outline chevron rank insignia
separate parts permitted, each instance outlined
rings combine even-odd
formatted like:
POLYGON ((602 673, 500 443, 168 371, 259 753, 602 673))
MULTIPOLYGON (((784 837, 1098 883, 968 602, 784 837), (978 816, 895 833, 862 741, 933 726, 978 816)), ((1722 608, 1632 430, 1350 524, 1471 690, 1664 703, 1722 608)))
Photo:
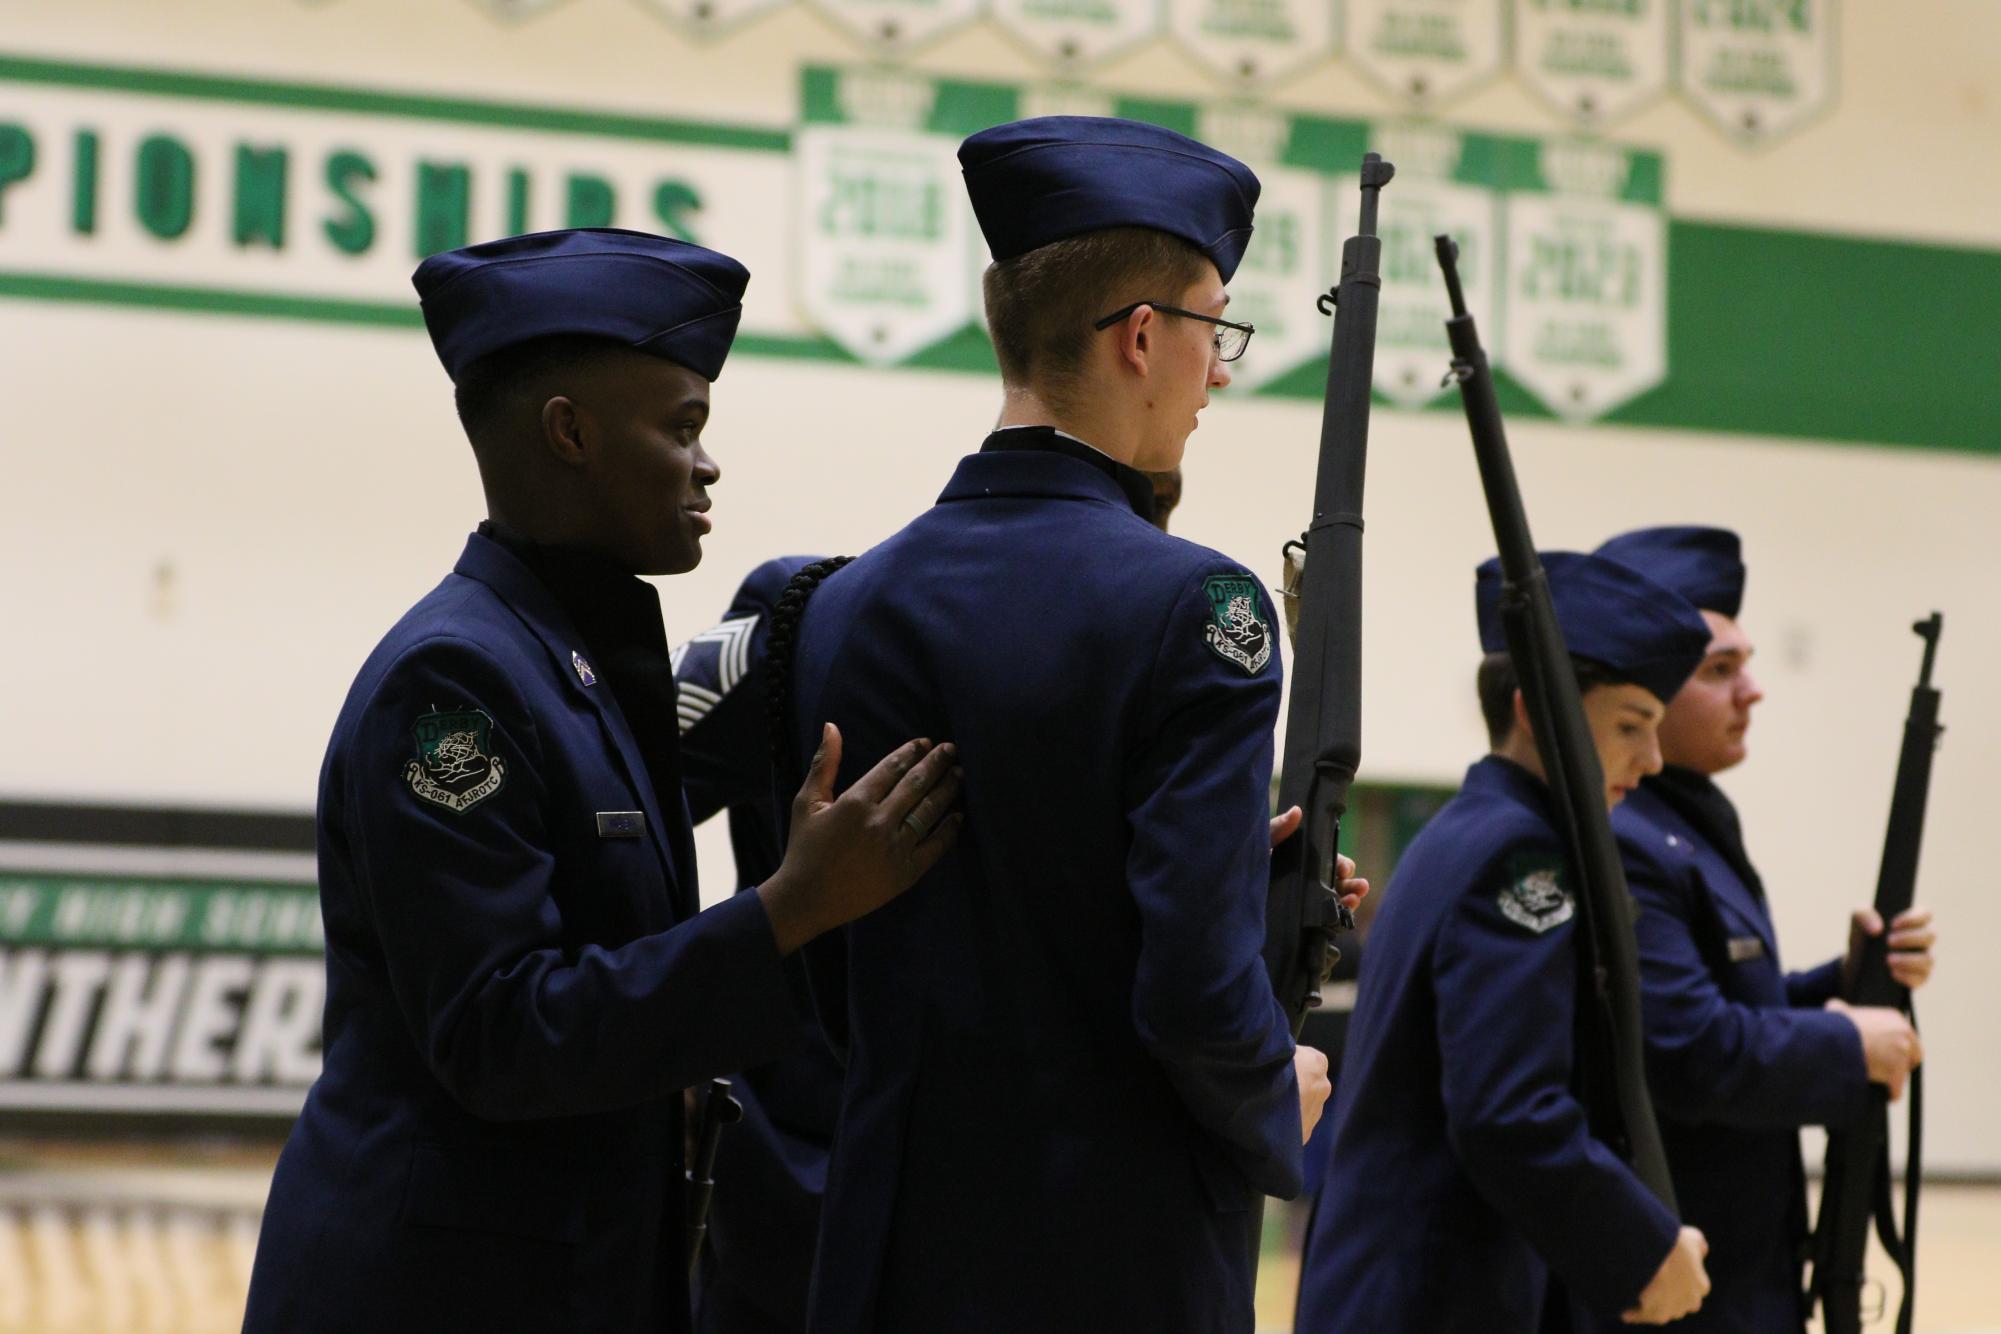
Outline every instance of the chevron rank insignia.
POLYGON ((1249 675, 1257 675, 1269 661, 1272 653, 1271 629, 1263 614, 1256 582, 1245 576, 1215 576, 1205 581, 1204 590, 1211 608, 1210 621, 1204 632, 1205 643, 1219 656, 1243 669, 1249 675))
POLYGON ((670 657, 677 684, 678 729, 684 735, 719 705, 748 674, 751 664, 751 652, 760 618, 754 614, 725 620, 676 648, 670 657))
POLYGON ((1498 896, 1497 903, 1503 915, 1513 922, 1539 934, 1571 920, 1575 910, 1574 900, 1562 885, 1559 868, 1545 864, 1518 872, 1498 896))

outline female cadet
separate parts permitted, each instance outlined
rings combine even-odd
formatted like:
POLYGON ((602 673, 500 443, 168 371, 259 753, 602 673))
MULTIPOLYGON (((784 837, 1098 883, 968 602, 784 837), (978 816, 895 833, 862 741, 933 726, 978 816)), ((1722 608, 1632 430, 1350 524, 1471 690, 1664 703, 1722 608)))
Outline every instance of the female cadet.
MULTIPOLYGON (((1480 567, 1475 598, 1484 659, 1477 682, 1493 750, 1468 770, 1463 787, 1416 838, 1400 863, 1368 938, 1335 1101, 1330 1173, 1308 1233, 1296 1330, 1303 1334, 1530 1334, 1563 1299, 1553 1296, 1552 1272, 1583 1309, 1657 1323, 1695 1310, 1706 1288, 1701 1234, 1681 1226, 1591 1128, 1586 1107, 1573 1092, 1579 963, 1571 872, 1500 622, 1498 562, 1480 567)), ((1571 651, 1611 807, 1661 765, 1655 733, 1666 705, 1701 658, 1708 633, 1695 609, 1619 564, 1578 553, 1543 556, 1559 623, 1571 651)))

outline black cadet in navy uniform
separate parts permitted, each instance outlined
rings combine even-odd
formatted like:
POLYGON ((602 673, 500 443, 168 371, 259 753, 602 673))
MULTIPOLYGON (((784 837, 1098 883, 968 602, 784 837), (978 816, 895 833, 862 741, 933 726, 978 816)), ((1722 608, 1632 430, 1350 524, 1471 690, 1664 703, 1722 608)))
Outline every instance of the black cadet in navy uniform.
POLYGON ((851 1061, 826 1200, 812 1311, 816 1334, 1248 1330, 1253 1326, 1251 1206, 1259 1191, 1289 1197, 1300 1189, 1302 1126, 1325 1096, 1324 1060, 1294 1044, 1261 962, 1269 861, 1269 785, 1281 670, 1266 591, 1235 561, 1154 528, 1147 470, 1171 469, 1248 330, 1224 321, 1225 287, 1249 239, 1258 181, 1241 163, 1170 131, 1119 120, 1055 116, 976 133, 959 150, 973 206, 994 257, 983 285, 1005 393, 998 430, 958 465, 935 507, 823 583, 806 604, 793 662, 796 730, 806 744, 822 718, 838 721, 862 764, 911 726, 954 736, 965 768, 966 836, 915 893, 844 938, 844 958, 809 957, 817 988, 834 991, 828 1021, 851 1061))
MULTIPOLYGON (((1748 858, 1736 809, 1711 777, 1744 759, 1751 709, 1763 695, 1748 666, 1753 644, 1738 623, 1747 576, 1737 534, 1713 527, 1677 526, 1640 530, 1611 539, 1597 553, 1638 570, 1700 608, 1712 636, 1702 664, 1671 702, 1659 733, 1665 769, 1642 782, 1613 818, 1631 889, 1643 908, 1637 923, 1651 1089, 1684 1219, 1704 1232, 1711 1245, 1712 1295, 1679 1329, 1769 1334, 1804 1328, 1802 1252, 1808 1229, 1798 1127, 1843 1124, 1863 1114, 1870 1078, 1900 1089, 1920 1050, 1906 1017, 1894 1009, 1822 1009, 1839 991, 1842 959, 1802 973, 1783 973, 1763 884, 1748 858)), ((1931 914, 1916 907, 1893 923, 1891 967, 1906 985, 1920 985, 1930 973, 1931 914)), ((1858 911, 1855 935, 1882 929, 1872 909, 1858 911)))
MULTIPOLYGON (((1483 661, 1477 684, 1494 751, 1468 769, 1462 789, 1425 827, 1402 857, 1370 933, 1334 1099, 1331 1170, 1308 1231, 1296 1328, 1299 1334, 1512 1334, 1537 1330, 1553 1306, 1551 1271, 1584 1309, 1614 1315, 1635 1307, 1653 1323, 1693 1310, 1703 1288, 1700 1234, 1682 1227, 1590 1127, 1590 1112, 1574 1091, 1579 960, 1571 872, 1499 620, 1499 564, 1487 561, 1475 582, 1483 661)), ((1572 552, 1543 555, 1558 621, 1575 663, 1610 805, 1661 766, 1654 730, 1670 699, 1701 658, 1708 632, 1695 609, 1621 565, 1572 552)))
POLYGON ((513 238, 427 259, 414 278, 480 468, 491 518, 468 542, 454 572, 403 617, 364 664, 335 725, 320 783, 318 837, 328 976, 324 1066, 277 1166, 256 1258, 245 1329, 268 1332, 686 1330, 688 1317, 682 1222, 681 1090, 707 1077, 777 1055, 796 1040, 799 1018, 781 961, 810 937, 895 896, 935 860, 951 831, 937 828, 954 787, 949 746, 913 746, 831 802, 832 746, 798 800, 785 864, 758 888, 698 916, 690 830, 678 774, 674 685, 656 592, 635 574, 684 572, 698 563, 715 466, 700 443, 710 390, 734 335, 747 273, 725 255, 624 231, 574 231, 513 238))

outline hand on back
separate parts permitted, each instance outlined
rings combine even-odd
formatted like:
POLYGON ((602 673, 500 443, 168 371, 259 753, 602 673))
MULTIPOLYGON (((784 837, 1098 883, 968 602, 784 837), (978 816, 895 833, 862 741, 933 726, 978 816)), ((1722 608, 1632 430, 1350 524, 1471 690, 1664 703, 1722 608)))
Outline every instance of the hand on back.
POLYGON ((816 936, 865 915, 903 893, 935 865, 956 837, 965 816, 951 810, 962 783, 954 746, 916 739, 891 752, 836 799, 832 788, 840 763, 842 741, 838 729, 827 723, 806 778, 792 805, 791 828, 783 863, 758 889, 781 954, 789 954, 816 936))

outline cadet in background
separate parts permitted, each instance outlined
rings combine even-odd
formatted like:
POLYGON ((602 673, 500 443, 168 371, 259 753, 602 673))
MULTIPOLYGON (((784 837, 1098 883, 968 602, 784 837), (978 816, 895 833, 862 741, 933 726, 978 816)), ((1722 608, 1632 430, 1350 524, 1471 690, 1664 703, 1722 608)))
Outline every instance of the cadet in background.
MULTIPOLYGON (((1499 563, 1490 559, 1476 575, 1476 609, 1484 658, 1476 683, 1493 750, 1468 770, 1462 787, 1405 851, 1370 933, 1334 1099, 1330 1170, 1308 1231, 1295 1329, 1301 1334, 1402 1331, 1430 1334, 1529 1334, 1583 1311, 1657 1324, 1694 1311, 1706 1290, 1701 1233, 1680 1225, 1593 1129, 1590 1110, 1578 1095, 1579 959, 1574 891, 1542 765, 1501 627, 1499 563)), ((1709 633, 1695 609, 1622 565, 1570 552, 1541 557, 1613 806, 1662 764, 1654 734, 1669 700, 1701 659, 1709 633)))
MULTIPOLYGON (((732 1075, 732 1093, 744 1104, 744 1120, 721 1135, 716 1163, 716 1182, 695 1296, 694 1326, 698 1334, 803 1334, 826 1167, 838 1116, 842 1069, 814 1018, 801 959, 787 958, 785 970, 799 1013, 800 1036, 789 1054, 732 1075)), ((738 894, 752 891, 777 865, 784 848, 767 715, 765 657, 773 612, 789 579, 818 558, 794 555, 765 561, 745 577, 720 621, 674 650, 684 783, 694 824, 721 814, 728 821, 738 894)))
POLYGON ((324 1065, 275 1169, 244 1323, 248 1332, 686 1330, 681 1091, 702 1079, 778 1055, 796 1041, 800 1017, 782 963, 809 939, 898 895, 938 859, 953 836, 951 747, 907 744, 834 801, 838 744, 830 737, 795 805, 785 858, 756 891, 701 914, 676 740, 674 683, 656 591, 636 575, 686 572, 698 563, 718 469, 702 444, 711 390, 734 336, 748 273, 730 258, 689 244, 624 231, 571 231, 519 237, 431 257, 414 276, 433 344, 453 382, 489 507, 451 574, 398 622, 363 665, 333 730, 318 795, 319 868, 328 973, 324 1065))
POLYGON ((966 773, 967 835, 900 911, 837 937, 810 964, 849 1063, 814 1286, 813 1328, 826 1334, 1057 1329, 1250 1331, 1254 1198, 1298 1192, 1301 1143, 1325 1095, 1324 1060, 1295 1046, 1262 964, 1272 743, 1281 686, 1273 620, 1263 587, 1236 562, 1152 527, 1150 470, 1170 469, 1251 330, 1225 317, 1225 287, 1249 239, 1258 181, 1242 163, 1165 129, 1113 119, 1052 116, 974 134, 959 151, 974 209, 994 258, 983 287, 1004 386, 999 426, 954 471, 935 507, 817 587, 798 626, 792 696, 798 737, 834 718, 864 764, 901 728, 952 729, 966 773))
MULTIPOLYGON (((1683 1217, 1709 1237, 1713 1291, 1703 1309, 1679 1328, 1764 1334, 1805 1328, 1803 1257, 1809 1227, 1798 1127, 1837 1126, 1864 1114, 1868 1082, 1885 1083, 1896 1097, 1923 1054, 1916 1034, 1899 1010, 1845 1007, 1837 999, 1846 960, 1834 959, 1806 972, 1783 973, 1763 882, 1747 856, 1739 814, 1712 778, 1745 759, 1751 710, 1764 696, 1749 667, 1754 644, 1738 622, 1747 577, 1737 533, 1713 527, 1676 526, 1643 529, 1612 538, 1596 552, 1641 572, 1699 608, 1711 634, 1704 659, 1671 702, 1659 730, 1664 770, 1645 780, 1613 818, 1631 889, 1642 909, 1637 921, 1650 1084, 1683 1217)), ((1920 987, 1932 972, 1932 913, 1915 907, 1891 924, 1890 970, 1907 987, 1920 987)), ((1850 954, 1883 926, 1871 908, 1853 913, 1850 954)))

